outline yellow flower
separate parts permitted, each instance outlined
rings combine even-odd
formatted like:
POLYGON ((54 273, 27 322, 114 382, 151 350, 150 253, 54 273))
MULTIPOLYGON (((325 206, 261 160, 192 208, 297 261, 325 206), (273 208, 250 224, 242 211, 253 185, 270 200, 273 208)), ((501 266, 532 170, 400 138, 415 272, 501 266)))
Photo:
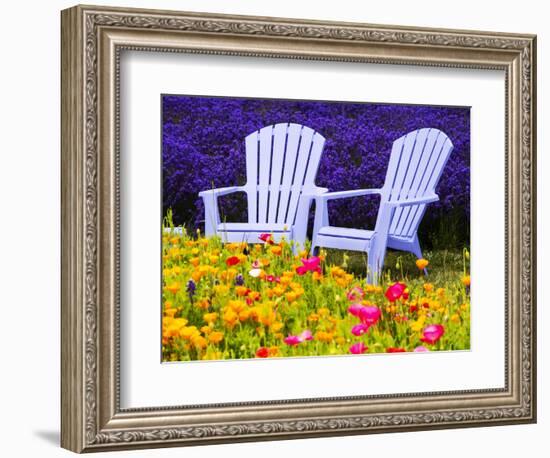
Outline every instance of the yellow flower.
POLYGON ((425 292, 427 292, 428 293, 432 291, 434 286, 432 286, 434 285, 430 283, 426 283, 423 285, 425 292))
POLYGON ((318 281, 322 279, 322 274, 316 271, 315 270, 312 274, 312 278, 314 281, 318 281))
POLYGON ((179 333, 181 337, 187 340, 189 340, 194 336, 200 335, 200 333, 198 329, 194 326, 186 326, 182 328, 181 328, 179 333))
POLYGON ((264 325, 269 326, 274 322, 276 318, 276 314, 275 313, 269 305, 271 303, 267 303, 263 305, 259 311, 258 317, 258 321, 264 325))
POLYGON ((471 282, 470 275, 466 275, 461 278, 461 280, 464 285, 464 286, 469 287, 471 282))
POLYGON ((200 350, 204 349, 208 345, 208 341, 202 336, 200 334, 198 335, 193 335, 190 340, 196 349, 200 350))
POLYGON ((189 262, 195 267, 197 267, 198 266, 200 262, 200 258, 198 257, 192 257, 189 262))
POLYGON ((324 307, 317 309, 318 314, 322 317, 328 317, 326 316, 330 315, 330 310, 328 308, 324 307))
POLYGON ((164 315, 168 316, 173 317, 177 311, 177 309, 175 308, 166 308, 164 311, 164 315))
POLYGON ((279 347, 275 346, 270 346, 268 350, 269 352, 269 356, 274 357, 279 356, 279 347))
POLYGON ((410 326, 413 331, 419 332, 423 329, 425 321, 425 316, 420 316, 418 319, 418 320, 411 322, 410 326))
POLYGON ((163 276, 168 277, 173 275, 173 273, 172 269, 166 268, 167 269, 163 269, 163 276))
POLYGON ((219 351, 215 351, 213 352, 207 351, 202 357, 201 359, 204 360, 218 360, 223 359, 223 353, 219 351))
POLYGON ((216 321, 218 317, 218 313, 214 312, 209 312, 211 313, 205 313, 203 316, 204 321, 208 323, 212 323, 216 321))
POLYGON ((164 317, 162 323, 163 321, 163 337, 174 337, 179 335, 181 330, 187 323, 187 319, 179 318, 175 319, 171 317, 164 317))
POLYGON ((311 313, 308 317, 307 319, 308 321, 317 322, 319 319, 319 315, 316 313, 311 313))
POLYGON ((205 298, 206 299, 201 299, 195 302, 195 305, 199 308, 205 310, 209 308, 210 304, 209 300, 205 298))
POLYGON ((211 343, 216 344, 220 342, 224 337, 224 333, 219 331, 214 331, 209 334, 208 339, 210 342, 211 343))
POLYGON ((283 323, 279 321, 276 321, 271 324, 270 329, 273 332, 277 332, 281 330, 284 326, 284 324, 283 323))
POLYGON ((244 309, 246 310, 242 310, 238 313, 239 319, 241 322, 245 321, 249 318, 251 314, 250 310, 244 309))
POLYGON ((438 288, 436 292, 437 295, 441 297, 445 295, 445 288, 438 288))
POLYGON ((307 258, 308 254, 309 253, 305 250, 303 250, 299 252, 299 257, 302 258, 307 258))
POLYGON ((193 248, 191 251, 192 254, 195 255, 199 254, 200 250, 197 248, 193 248))
POLYGON ((297 295, 296 293, 291 291, 291 292, 286 293, 285 298, 286 296, 287 301, 291 303, 292 302, 293 302, 297 299, 297 295))
POLYGON ((216 294, 221 296, 226 295, 229 291, 229 287, 226 285, 222 284, 218 284, 213 287, 214 291, 216 294))
POLYGON ((334 336, 333 333, 322 331, 317 331, 315 335, 315 339, 321 342, 329 343, 333 340, 334 336))
POLYGON ((215 264, 218 263, 219 259, 219 256, 215 255, 210 255, 209 258, 211 264, 215 264))
POLYGON ((376 289, 374 285, 370 284, 366 284, 365 289, 367 293, 370 293, 375 292, 375 288, 376 289))
POLYGON ((286 276, 282 275, 284 276, 281 276, 280 281, 279 283, 283 286, 288 286, 291 281, 291 277, 286 276))
POLYGON ((173 244, 177 244, 179 241, 179 237, 173 237, 170 239, 170 243, 173 244))
POLYGON ((234 311, 234 312, 238 313, 243 310, 246 306, 245 302, 244 302, 240 300, 229 300, 228 303, 228 307, 234 311))
POLYGON ((206 335, 208 335, 212 330, 213 329, 209 326, 207 325, 200 327, 200 331, 206 335))
POLYGON ((260 296, 260 293, 255 291, 251 291, 248 293, 248 297, 253 301, 259 300, 260 296))
POLYGON ((248 288, 244 286, 236 286, 235 289, 237 296, 241 296, 242 297, 246 296, 248 292, 248 288))
POLYGON ((270 248, 271 253, 276 256, 280 256, 282 252, 282 247, 277 245, 276 245, 270 248))
POLYGON ((166 286, 165 289, 172 293, 172 294, 176 294, 181 288, 181 286, 177 281, 166 286))
POLYGON ((228 327, 232 328, 236 323, 238 321, 238 317, 237 313, 230 308, 225 311, 225 312, 223 316, 223 319, 228 327))
POLYGON ((460 321, 460 316, 456 313, 451 316, 450 320, 455 323, 459 323, 460 321))
POLYGON ((417 266, 419 270, 423 270, 429 265, 429 261, 423 258, 416 260, 416 266, 417 266))
POLYGON ((284 288, 280 286, 276 286, 272 291, 273 291, 273 294, 279 297, 283 294, 285 290, 284 288))

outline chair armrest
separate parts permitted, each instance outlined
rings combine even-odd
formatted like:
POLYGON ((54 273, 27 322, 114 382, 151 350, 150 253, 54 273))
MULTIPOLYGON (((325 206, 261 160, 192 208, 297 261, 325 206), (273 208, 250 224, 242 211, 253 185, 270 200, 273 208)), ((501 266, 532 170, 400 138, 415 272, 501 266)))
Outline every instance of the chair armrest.
POLYGON ((243 187, 238 186, 234 186, 232 187, 217 188, 215 189, 207 190, 199 192, 199 196, 204 198, 205 197, 217 197, 229 194, 243 190, 243 187))
POLYGON ((324 193, 316 196, 316 198, 325 201, 336 199, 348 198, 353 197, 374 194, 380 194, 381 190, 379 189, 356 189, 358 190, 353 190, 336 192, 324 193))
POLYGON ((328 188, 321 188, 320 187, 312 189, 302 192, 301 197, 308 197, 315 198, 328 192, 328 188))
POLYGON ((408 206, 426 204, 435 202, 439 200, 439 196, 434 194, 432 195, 415 198, 408 199, 401 201, 388 202, 388 204, 394 207, 404 207, 408 206))

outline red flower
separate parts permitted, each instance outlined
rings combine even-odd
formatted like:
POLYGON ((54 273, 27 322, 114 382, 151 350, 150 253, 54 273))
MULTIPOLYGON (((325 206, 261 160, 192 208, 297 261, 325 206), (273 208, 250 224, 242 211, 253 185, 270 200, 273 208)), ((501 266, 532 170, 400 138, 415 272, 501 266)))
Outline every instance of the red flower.
POLYGON ((385 294, 386 298, 391 302, 394 302, 401 297, 405 293, 406 285, 398 282, 396 282, 396 283, 389 287, 388 288, 385 294))
POLYGON ((227 266, 233 266, 237 264, 239 264, 240 260, 237 256, 232 256, 228 258, 227 257, 226 262, 227 266))
POLYGON ((407 351, 403 348, 397 347, 388 347, 386 350, 387 353, 396 353, 405 352, 407 351))
POLYGON ((272 245, 274 242, 271 234, 267 233, 262 233, 261 235, 260 233, 259 239, 268 244, 272 245))
POLYGON ((271 282, 275 282, 276 280, 276 278, 272 275, 267 275, 265 278, 266 281, 271 282))
POLYGON ((256 353, 256 357, 261 358, 267 358, 269 355, 269 349, 265 347, 261 347, 257 349, 256 353))

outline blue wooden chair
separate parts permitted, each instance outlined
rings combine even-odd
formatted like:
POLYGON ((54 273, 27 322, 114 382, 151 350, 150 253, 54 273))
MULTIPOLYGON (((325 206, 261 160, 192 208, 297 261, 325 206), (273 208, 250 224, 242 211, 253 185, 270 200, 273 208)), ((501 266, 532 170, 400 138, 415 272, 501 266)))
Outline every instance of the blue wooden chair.
POLYGON ((205 236, 219 235, 223 242, 237 242, 260 243, 260 234, 271 233, 275 242, 284 236, 289 241, 295 241, 295 252, 305 244, 309 211, 314 197, 328 190, 315 186, 315 180, 325 141, 324 137, 308 127, 296 124, 282 123, 265 127, 247 136, 245 142, 247 183, 243 186, 235 186, 202 191, 198 195, 203 198, 205 209, 205 236), (218 197, 236 192, 243 192, 247 193, 248 213, 248 223, 221 222, 218 207, 218 197))
POLYGON ((323 247, 366 252, 368 256, 368 281, 376 284, 382 268, 387 247, 410 252, 421 258, 422 254, 417 234, 417 230, 428 204, 439 199, 435 190, 443 170, 453 148, 453 144, 443 132, 433 128, 424 128, 410 133, 394 141, 388 166, 385 182, 381 189, 363 189, 326 193, 316 196, 316 209, 312 245, 312 253, 319 247, 323 247), (327 204, 329 200, 369 195, 377 194, 381 197, 379 210, 374 230, 368 230, 330 226, 329 221, 327 204))

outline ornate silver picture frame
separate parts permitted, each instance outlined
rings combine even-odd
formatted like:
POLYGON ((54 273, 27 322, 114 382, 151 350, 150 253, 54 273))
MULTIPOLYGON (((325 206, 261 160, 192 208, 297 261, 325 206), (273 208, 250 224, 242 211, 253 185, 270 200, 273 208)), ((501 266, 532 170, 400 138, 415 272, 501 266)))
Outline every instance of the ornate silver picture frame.
POLYGON ((536 422, 536 37, 532 35, 390 26, 86 6, 76 6, 62 12, 62 184, 62 293, 61 316, 62 395, 61 446, 76 452, 84 452, 260 440, 268 440, 536 422), (505 287, 505 336, 504 387, 475 390, 293 399, 280 401, 262 400, 255 402, 125 409, 121 407, 120 358, 120 249, 120 55, 127 50, 141 52, 213 54, 239 56, 441 67, 504 71, 505 75, 505 178, 504 265, 505 287))

